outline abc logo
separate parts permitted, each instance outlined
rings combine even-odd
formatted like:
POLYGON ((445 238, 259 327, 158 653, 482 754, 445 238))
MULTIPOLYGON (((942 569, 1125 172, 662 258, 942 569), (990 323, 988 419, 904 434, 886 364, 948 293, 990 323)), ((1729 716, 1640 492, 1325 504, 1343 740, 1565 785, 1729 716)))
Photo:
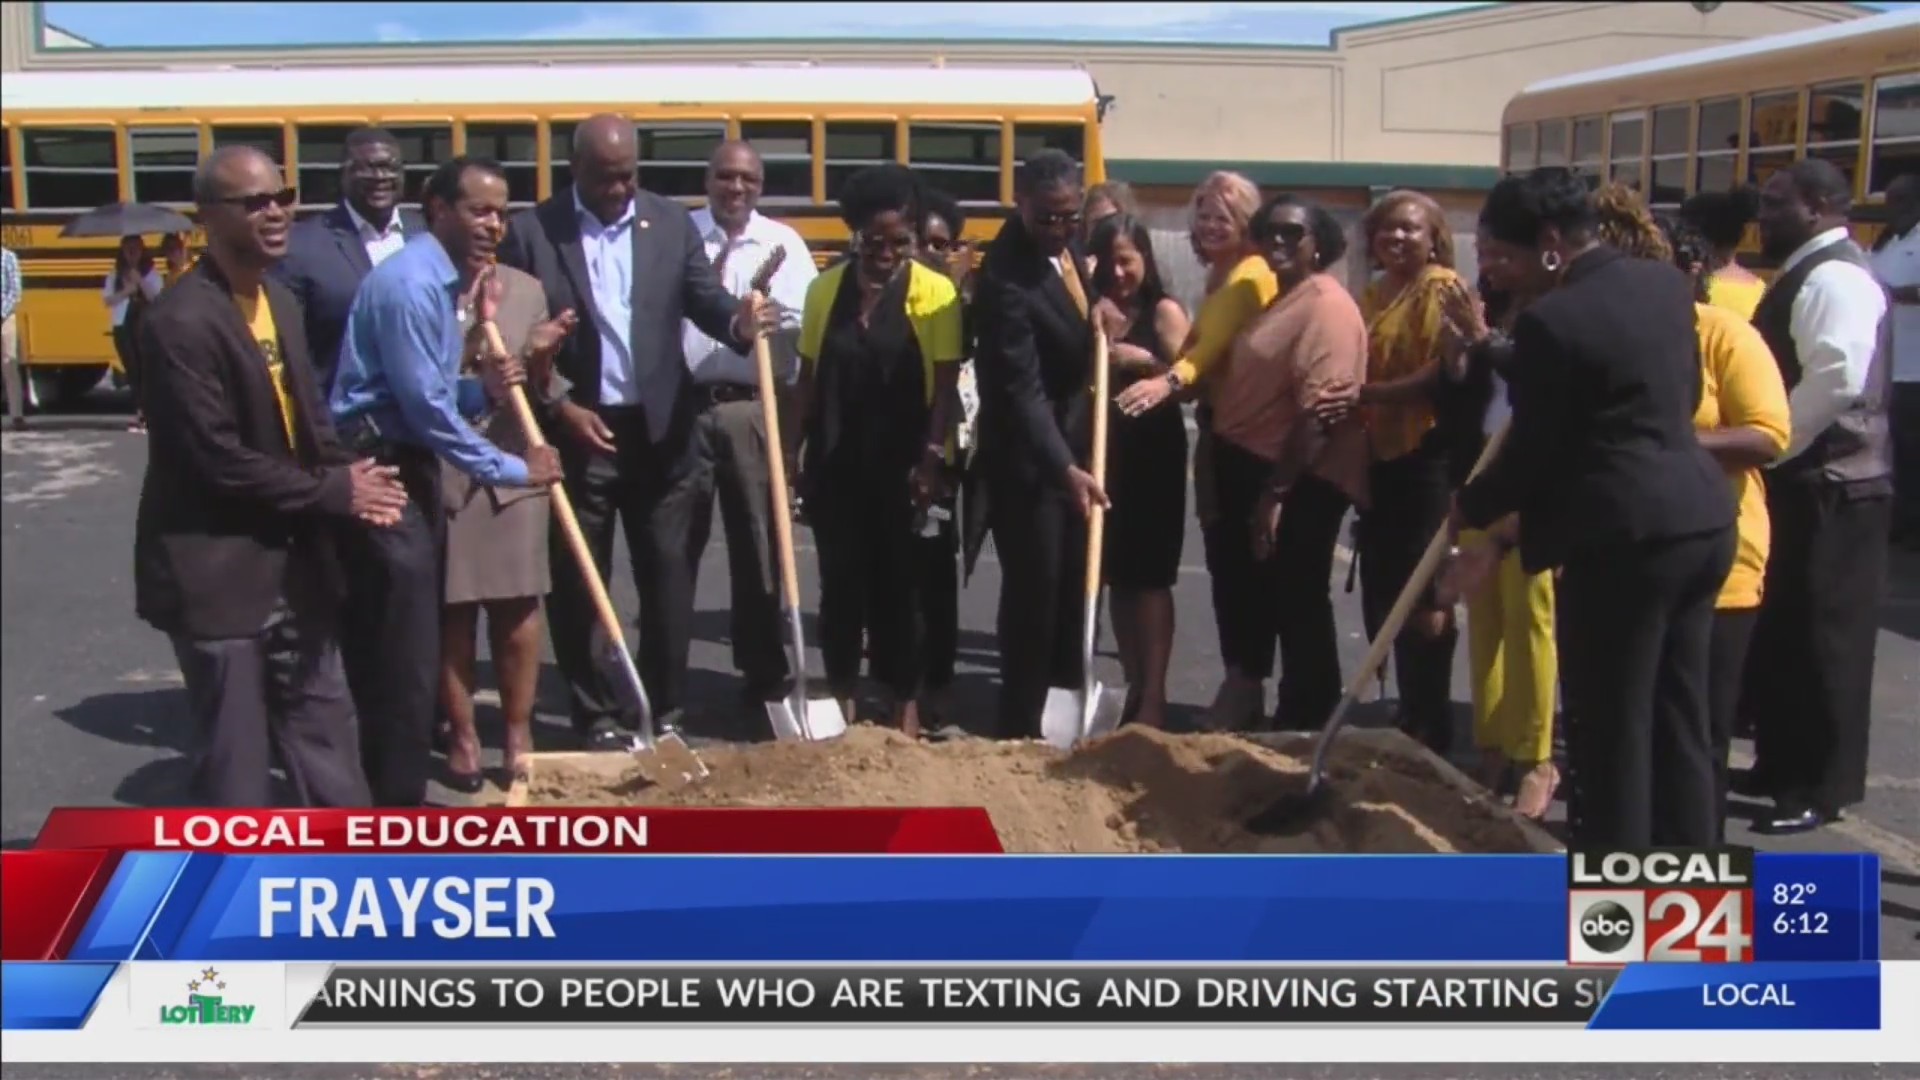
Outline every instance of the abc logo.
POLYGON ((1619 952, 1631 943, 1635 929, 1634 915, 1622 905, 1610 900, 1603 900, 1590 905, 1580 918, 1578 928, 1582 941, 1596 953, 1611 954, 1619 952))

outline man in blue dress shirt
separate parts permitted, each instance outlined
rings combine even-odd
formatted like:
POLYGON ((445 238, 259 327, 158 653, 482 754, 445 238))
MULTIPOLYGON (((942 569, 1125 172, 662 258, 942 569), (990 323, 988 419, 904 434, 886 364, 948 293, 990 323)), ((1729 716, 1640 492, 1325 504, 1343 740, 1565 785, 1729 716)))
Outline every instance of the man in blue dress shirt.
POLYGON ((462 375, 463 362, 479 351, 478 321, 463 330, 461 313, 489 283, 488 267, 503 229, 509 191, 502 168, 489 161, 458 156, 437 168, 422 195, 429 230, 375 268, 363 282, 348 315, 331 409, 343 443, 398 467, 411 501, 400 523, 386 529, 357 531, 345 547, 350 584, 342 645, 349 681, 361 719, 363 753, 376 806, 416 806, 424 803, 429 776, 440 665, 441 565, 445 520, 437 457, 488 486, 544 486, 560 480, 559 458, 550 447, 535 448, 524 459, 504 452, 477 433, 475 423, 523 372, 510 358, 489 367, 500 377, 483 381, 462 375))

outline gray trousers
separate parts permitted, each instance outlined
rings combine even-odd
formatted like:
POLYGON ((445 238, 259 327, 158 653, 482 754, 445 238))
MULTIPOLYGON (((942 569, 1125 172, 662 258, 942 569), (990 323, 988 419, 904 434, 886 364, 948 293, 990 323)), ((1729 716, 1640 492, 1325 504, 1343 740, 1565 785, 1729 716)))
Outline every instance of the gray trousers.
POLYGON ((768 440, 761 402, 749 400, 717 403, 706 408, 694 423, 693 444, 701 490, 693 515, 691 542, 696 567, 711 533, 713 498, 716 494, 727 547, 732 600, 730 631, 735 667, 746 680, 748 694, 777 699, 790 672, 782 635, 779 571, 771 533, 772 508, 768 440))
POLYGON ((259 634, 244 638, 206 640, 172 636, 195 724, 192 793, 198 805, 217 807, 264 807, 273 805, 270 771, 277 750, 301 807, 367 807, 372 802, 360 760, 357 721, 335 637, 325 625, 296 615, 283 601, 277 605, 259 634))

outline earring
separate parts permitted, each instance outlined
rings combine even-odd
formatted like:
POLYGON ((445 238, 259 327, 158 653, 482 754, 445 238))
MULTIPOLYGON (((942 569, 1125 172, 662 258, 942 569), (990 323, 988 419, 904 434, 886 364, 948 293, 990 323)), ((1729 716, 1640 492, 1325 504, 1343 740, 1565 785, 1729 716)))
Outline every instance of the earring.
POLYGON ((1543 269, 1550 274, 1559 272, 1563 264, 1563 259, 1557 251, 1550 249, 1541 253, 1540 260, 1543 269))

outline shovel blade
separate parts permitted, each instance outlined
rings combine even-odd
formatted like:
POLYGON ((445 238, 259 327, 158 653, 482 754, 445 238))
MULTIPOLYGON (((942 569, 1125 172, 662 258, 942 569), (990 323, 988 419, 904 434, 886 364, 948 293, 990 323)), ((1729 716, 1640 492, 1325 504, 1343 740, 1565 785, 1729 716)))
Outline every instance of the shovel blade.
POLYGON ((1126 692, 1125 687, 1108 687, 1095 682, 1088 704, 1081 733, 1082 741, 1089 741, 1113 733, 1119 727, 1124 712, 1126 692))
POLYGON ((1080 740, 1085 719, 1085 696, 1083 691, 1075 689, 1053 688, 1048 691, 1043 707, 1042 724, 1042 738, 1049 744, 1060 750, 1071 750, 1080 740))
POLYGON ((796 696, 766 704, 767 715, 777 741, 826 741, 843 736, 847 729, 846 719, 839 703, 830 699, 801 699, 796 696))

